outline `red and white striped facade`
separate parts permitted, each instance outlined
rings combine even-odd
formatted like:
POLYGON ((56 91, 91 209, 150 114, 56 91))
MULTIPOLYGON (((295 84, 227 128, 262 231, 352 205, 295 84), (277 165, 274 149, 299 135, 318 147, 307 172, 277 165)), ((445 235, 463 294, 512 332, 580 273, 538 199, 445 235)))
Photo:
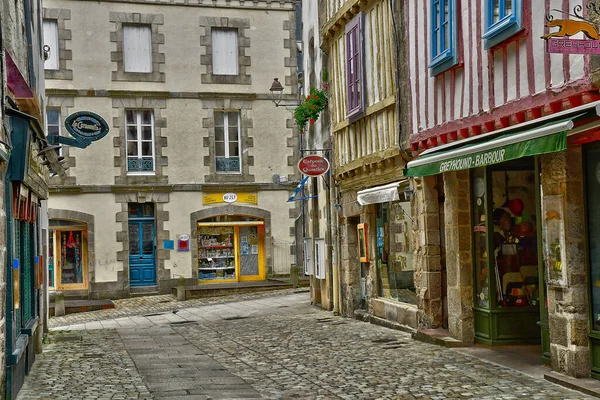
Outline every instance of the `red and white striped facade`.
MULTIPOLYGON (((545 16, 552 8, 572 13, 575 5, 585 5, 583 0, 523 0, 523 30, 493 48, 485 49, 482 35, 485 31, 484 11, 485 0, 457 0, 457 41, 459 65, 432 77, 429 69, 431 46, 430 36, 431 12, 429 0, 406 0, 408 4, 406 18, 409 72, 411 129, 411 146, 413 151, 417 151, 534 119, 599 99, 590 81, 589 56, 553 54, 547 54, 545 40, 540 37, 547 33, 545 16)), ((556 18, 569 18, 555 12, 556 18)), ((584 38, 581 34, 572 38, 584 38)))

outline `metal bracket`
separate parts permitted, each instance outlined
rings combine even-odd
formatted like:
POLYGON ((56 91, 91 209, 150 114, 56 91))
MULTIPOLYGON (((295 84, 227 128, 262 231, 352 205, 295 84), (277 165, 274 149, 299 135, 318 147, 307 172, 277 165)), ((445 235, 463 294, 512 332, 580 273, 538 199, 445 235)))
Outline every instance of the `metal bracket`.
POLYGON ((82 149, 88 147, 91 143, 91 141, 80 139, 76 139, 60 136, 48 136, 47 139, 49 144, 61 144, 68 145, 73 147, 82 148, 82 149))

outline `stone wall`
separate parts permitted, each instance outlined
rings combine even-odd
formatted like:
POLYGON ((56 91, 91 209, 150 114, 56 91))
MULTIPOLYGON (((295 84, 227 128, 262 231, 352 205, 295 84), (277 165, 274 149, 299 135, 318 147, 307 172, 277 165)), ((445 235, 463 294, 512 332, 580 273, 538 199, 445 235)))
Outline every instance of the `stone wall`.
POLYGON ((451 335, 465 344, 474 344, 473 288, 472 242, 470 210, 470 192, 469 171, 445 173, 443 177, 445 198, 444 207, 446 247, 447 295, 448 299, 448 327, 451 335))
POLYGON ((581 146, 570 146, 565 152, 548 154, 541 157, 542 187, 544 196, 563 195, 566 254, 567 287, 548 287, 548 302, 552 366, 553 370, 578 378, 590 376, 590 352, 588 336, 588 299, 585 244, 584 192, 583 187, 582 151, 581 146))
POLYGON ((419 328, 437 328, 442 326, 443 318, 440 242, 439 206, 438 201, 437 178, 433 177, 413 178, 413 188, 415 197, 412 202, 412 214, 415 219, 413 226, 413 247, 415 251, 415 284, 417 295, 417 303, 419 311, 419 328))

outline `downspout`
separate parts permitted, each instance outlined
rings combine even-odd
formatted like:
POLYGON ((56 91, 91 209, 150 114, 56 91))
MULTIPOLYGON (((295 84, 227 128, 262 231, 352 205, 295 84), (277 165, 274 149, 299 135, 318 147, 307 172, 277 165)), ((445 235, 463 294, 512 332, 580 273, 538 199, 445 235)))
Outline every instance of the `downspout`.
POLYGON ((33 48, 32 35, 31 12, 31 6, 30 4, 31 0, 25 0, 24 4, 25 10, 26 35, 27 43, 28 65, 29 86, 34 92, 36 87, 36 78, 33 61, 33 48))
POLYGON ((327 285, 328 295, 328 299, 330 299, 329 310, 336 312, 335 307, 336 304, 334 278, 335 269, 333 266, 333 250, 332 235, 331 206, 332 208, 331 199, 331 173, 332 175, 331 166, 330 153, 328 150, 326 157, 330 164, 330 171, 328 171, 327 176, 328 182, 326 194, 326 232, 327 254, 327 258, 329 261, 327 266, 328 268, 327 275, 331 278, 331 282, 327 285))

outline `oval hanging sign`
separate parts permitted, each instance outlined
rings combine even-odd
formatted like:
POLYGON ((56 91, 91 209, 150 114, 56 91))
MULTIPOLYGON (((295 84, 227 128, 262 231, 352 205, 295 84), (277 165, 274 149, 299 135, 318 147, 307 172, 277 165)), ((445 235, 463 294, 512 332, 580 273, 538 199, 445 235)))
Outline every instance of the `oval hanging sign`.
POLYGON ((298 164, 298 168, 302 174, 313 177, 317 177, 322 175, 328 172, 330 166, 329 161, 325 158, 320 156, 314 155, 310 155, 312 156, 307 156, 301 159, 298 164))
POLYGON ((65 121, 65 127, 70 134, 77 139, 82 139, 88 141, 95 141, 104 137, 109 131, 109 126, 103 118, 92 112, 86 111, 82 111, 69 115, 65 121))

